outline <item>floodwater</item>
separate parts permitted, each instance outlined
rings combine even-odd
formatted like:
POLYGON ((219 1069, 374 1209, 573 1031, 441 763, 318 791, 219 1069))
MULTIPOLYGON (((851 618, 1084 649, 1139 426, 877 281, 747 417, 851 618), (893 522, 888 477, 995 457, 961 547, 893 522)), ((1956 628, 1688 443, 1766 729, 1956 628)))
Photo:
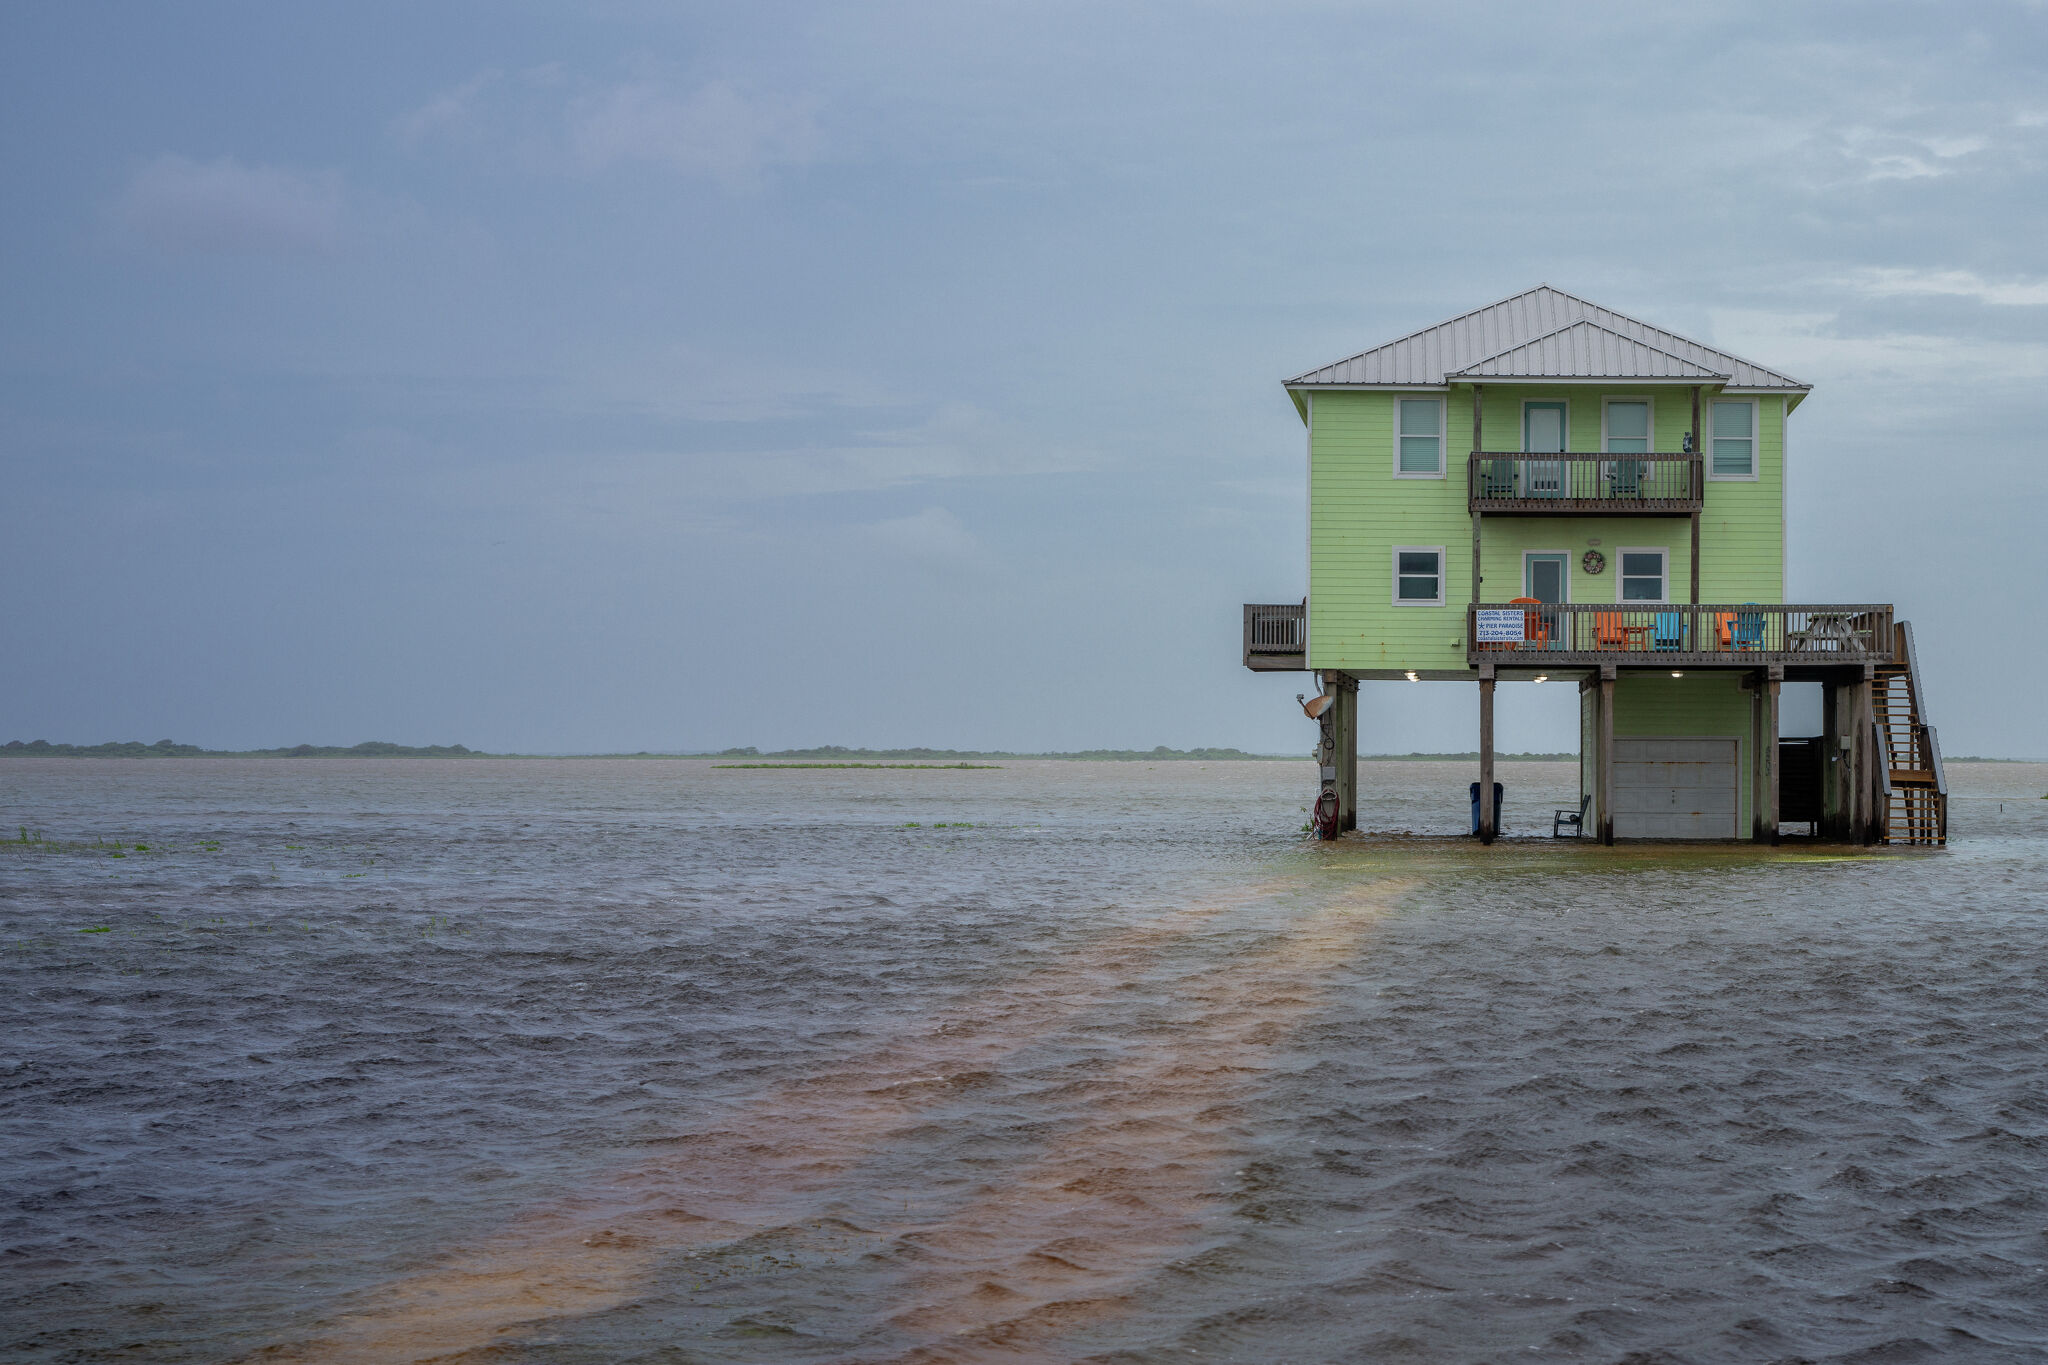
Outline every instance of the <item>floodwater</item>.
POLYGON ((2039 1361, 2048 1348, 2048 766, 1959 765, 1948 852, 1586 846, 1548 839, 1550 807, 1575 804, 1574 764, 1505 764, 1508 839, 1490 849, 1446 838, 1464 823, 1464 764, 1366 764, 1367 835, 1319 846, 1297 835, 1314 779, 1308 763, 1004 763, 998 771, 768 771, 680 761, 0 760, 0 1028, 0 1357, 16 1362, 1752 1361, 2039 1361))

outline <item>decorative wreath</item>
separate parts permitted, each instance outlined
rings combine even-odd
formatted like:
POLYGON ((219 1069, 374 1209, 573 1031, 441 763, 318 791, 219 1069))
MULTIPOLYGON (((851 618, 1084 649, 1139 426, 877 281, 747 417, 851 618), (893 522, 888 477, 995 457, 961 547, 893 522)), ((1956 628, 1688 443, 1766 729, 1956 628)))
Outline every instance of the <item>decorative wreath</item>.
POLYGON ((1590 575, 1600 574, 1604 569, 1606 563, 1604 556, 1599 550, 1589 549, 1584 554, 1581 561, 1583 570, 1590 575))

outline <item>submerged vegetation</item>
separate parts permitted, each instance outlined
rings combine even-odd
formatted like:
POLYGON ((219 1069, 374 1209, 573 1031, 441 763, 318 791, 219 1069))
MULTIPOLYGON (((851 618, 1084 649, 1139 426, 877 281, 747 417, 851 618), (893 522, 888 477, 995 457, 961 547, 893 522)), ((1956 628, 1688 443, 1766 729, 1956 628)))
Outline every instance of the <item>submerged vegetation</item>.
POLYGON ((999 765, 980 763, 962 762, 946 764, 930 763, 842 762, 750 762, 746 763, 720 763, 713 766, 722 769, 853 769, 936 770, 999 770, 999 765))

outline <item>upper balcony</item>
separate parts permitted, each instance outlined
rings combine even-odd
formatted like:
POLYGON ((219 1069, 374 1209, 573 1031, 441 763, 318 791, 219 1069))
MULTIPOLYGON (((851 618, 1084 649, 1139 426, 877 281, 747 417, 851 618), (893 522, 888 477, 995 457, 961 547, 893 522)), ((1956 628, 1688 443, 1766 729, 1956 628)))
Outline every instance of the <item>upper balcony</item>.
POLYGON ((1244 609, 1244 666, 1255 671, 1301 671, 1306 668, 1307 610, 1304 602, 1292 604, 1245 604, 1244 609))
POLYGON ((1573 515, 1690 515, 1702 509, 1705 477, 1703 457, 1695 453, 1560 453, 1472 452, 1468 463, 1469 512, 1476 513, 1552 516, 1573 515))
POLYGON ((1468 662, 1547 670, 1564 666, 1610 664, 1631 668, 1755 668, 1772 664, 1812 668, 1889 663, 1894 657, 1894 608, 1888 604, 1550 604, 1524 600, 1516 603, 1476 604, 1467 607, 1468 662))

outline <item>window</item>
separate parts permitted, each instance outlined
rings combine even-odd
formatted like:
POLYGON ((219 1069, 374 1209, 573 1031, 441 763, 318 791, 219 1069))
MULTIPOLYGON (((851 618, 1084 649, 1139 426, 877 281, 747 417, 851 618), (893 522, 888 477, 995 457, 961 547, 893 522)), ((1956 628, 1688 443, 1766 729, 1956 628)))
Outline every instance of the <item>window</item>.
POLYGON ((1619 549, 1621 598, 1622 602, 1663 602, 1667 600, 1667 575, 1668 553, 1662 548, 1624 548, 1619 549))
POLYGON ((1755 456, 1755 403, 1748 401, 1714 400, 1710 410, 1710 474, 1717 478, 1754 479, 1757 475, 1755 456))
POLYGON ((1396 475, 1410 477, 1442 477, 1444 472, 1444 402, 1436 398, 1401 398, 1396 403, 1397 437, 1396 475))
POLYGON ((1397 606, 1441 606, 1444 602, 1444 586, 1443 573, 1444 551, 1442 547, 1395 547, 1393 551, 1394 591, 1393 604, 1397 606))
POLYGON ((1651 406, 1647 399, 1612 399, 1605 404, 1604 450, 1613 453, 1647 453, 1651 448, 1651 406))

